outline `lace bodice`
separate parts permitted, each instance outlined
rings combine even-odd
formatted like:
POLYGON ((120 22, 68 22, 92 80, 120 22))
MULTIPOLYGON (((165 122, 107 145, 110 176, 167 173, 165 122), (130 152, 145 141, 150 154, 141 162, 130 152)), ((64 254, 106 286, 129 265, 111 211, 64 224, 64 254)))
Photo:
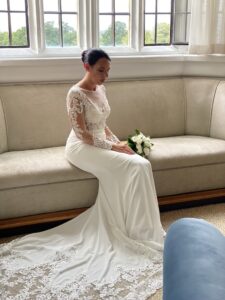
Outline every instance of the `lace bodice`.
POLYGON ((96 91, 91 91, 83 89, 75 85, 70 90, 67 96, 67 110, 71 121, 72 127, 76 135, 76 138, 83 141, 88 144, 98 147, 106 149, 111 149, 113 143, 118 143, 119 139, 112 133, 106 124, 106 120, 110 113, 110 108, 105 94, 105 90, 104 86, 97 86, 96 91))

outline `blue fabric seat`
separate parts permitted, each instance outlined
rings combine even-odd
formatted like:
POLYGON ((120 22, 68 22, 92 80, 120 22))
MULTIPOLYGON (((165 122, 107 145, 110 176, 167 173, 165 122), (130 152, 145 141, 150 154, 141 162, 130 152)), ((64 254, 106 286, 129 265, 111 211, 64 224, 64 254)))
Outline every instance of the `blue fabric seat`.
POLYGON ((182 218, 172 224, 169 228, 165 241, 164 256, 163 283, 163 300, 225 300, 225 238, 219 230, 209 223, 201 219, 189 218, 182 218))

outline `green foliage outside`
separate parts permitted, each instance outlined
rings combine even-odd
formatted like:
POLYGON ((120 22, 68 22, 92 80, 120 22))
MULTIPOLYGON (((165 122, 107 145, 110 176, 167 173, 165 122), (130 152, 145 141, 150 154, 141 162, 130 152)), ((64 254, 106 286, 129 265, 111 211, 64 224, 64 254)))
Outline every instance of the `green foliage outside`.
POLYGON ((170 42, 170 25, 167 23, 159 23, 157 29, 157 37, 156 35, 157 40, 155 42, 154 39, 154 31, 146 31, 145 34, 145 44, 155 44, 153 43, 162 44, 169 44, 170 42))
MULTIPOLYGON (((12 33, 12 46, 26 46, 27 44, 27 37, 26 28, 24 27, 22 27, 16 31, 12 33)), ((0 46, 9 46, 9 41, 8 32, 0 32, 0 46)))
MULTIPOLYGON (((45 35, 46 45, 50 47, 60 46, 59 33, 59 29, 56 27, 54 27, 54 22, 46 22, 45 25, 45 35)), ((66 46, 76 46, 77 44, 77 33, 74 29, 74 28, 68 25, 68 24, 64 22, 62 23, 63 33, 63 45, 66 46)))
MULTIPOLYGON (((128 46, 128 31, 125 23, 118 21, 116 22, 115 23, 115 45, 118 46, 128 46)), ((103 31, 100 32, 100 46, 113 46, 113 41, 112 28, 110 25, 107 30, 103 31)))
MULTIPOLYGON (((57 27, 54 27, 54 22, 45 22, 45 28, 46 46, 53 47, 60 46, 59 35, 59 31, 57 27)), ((125 23, 118 21, 115 24, 115 46, 128 46, 129 35, 125 23)), ((63 46, 77 46, 77 32, 70 26, 66 23, 63 22, 63 46)), ((170 25, 166 23, 159 23, 158 26, 157 39, 156 43, 169 44, 170 40, 170 25)), ((26 28, 23 27, 12 33, 12 46, 23 46, 27 44, 26 28)), ((107 30, 100 32, 100 46, 113 46, 113 40, 112 29, 111 25, 107 30)), ((0 46, 9 46, 8 32, 0 32, 0 46)), ((145 44, 154 44, 154 31, 145 31, 145 44)))
MULTIPOLYGON (((128 46, 128 31, 125 23, 118 21, 116 22, 115 23, 115 45, 118 46, 128 46)), ((170 25, 166 23, 159 23, 158 26, 157 36, 157 40, 156 43, 163 44, 169 44, 170 42, 170 25)), ((103 31, 100 32, 100 46, 113 46, 113 41, 112 28, 110 25, 107 30, 103 31)), ((154 38, 154 32, 152 31, 146 31, 145 34, 145 44, 153 44, 155 43, 154 38)))
MULTIPOLYGON (((45 25, 45 29, 46 45, 51 47, 54 46, 60 46, 59 41, 59 33, 58 28, 54 27, 54 22, 46 22, 45 25)), ((76 46, 77 44, 77 32, 70 26, 66 23, 63 22, 63 42, 64 46, 76 46)), ((22 27, 16 31, 12 33, 12 46, 26 46, 27 44, 27 39, 26 28, 22 27)), ((9 43, 8 32, 0 32, 0 46, 9 46, 9 43)))

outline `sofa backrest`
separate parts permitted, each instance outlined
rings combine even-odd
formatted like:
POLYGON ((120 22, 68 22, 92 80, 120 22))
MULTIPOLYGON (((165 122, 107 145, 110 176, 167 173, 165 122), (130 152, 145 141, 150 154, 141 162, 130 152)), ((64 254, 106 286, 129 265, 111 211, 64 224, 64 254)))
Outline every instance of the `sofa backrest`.
MULTIPOLYGON (((20 85, 10 85, 0 86, 0 97, 3 105, 5 121, 7 133, 7 145, 8 151, 41 148, 45 148, 55 146, 65 145, 66 139, 69 133, 70 127, 67 115, 65 99, 69 88, 71 84, 24 84, 20 85)), ((2 136, 2 130, 0 130, 0 135, 2 136)), ((2 120, 2 116, 0 114, 0 120, 2 120)))
POLYGON ((0 153, 6 152, 8 150, 7 143, 7 139, 6 126, 4 112, 1 99, 0 97, 0 153))
POLYGON ((214 101, 212 112, 211 125, 210 132, 210 136, 214 138, 223 139, 225 140, 225 81, 221 81, 218 86, 217 89, 215 96, 214 101))
POLYGON ((155 137, 182 135, 184 134, 185 126, 185 102, 183 86, 183 80, 179 78, 171 79, 161 79, 137 81, 115 82, 110 82, 106 84, 107 95, 111 109, 111 114, 108 123, 110 127, 120 139, 124 140, 129 135, 133 133, 136 128, 140 130, 145 134, 155 137))
POLYGON ((195 135, 210 136, 211 121, 211 117, 213 108, 214 98, 216 94, 217 88, 221 80, 216 79, 200 78, 183 78, 184 82, 186 102, 186 115, 185 134, 195 135))
MULTIPOLYGON (((124 140, 138 128, 145 134, 154 137, 162 137, 188 134, 208 136, 225 139, 225 82, 220 79, 196 78, 170 78, 168 79, 150 79, 139 81, 130 81, 110 82, 106 83, 107 95, 111 109, 111 114, 107 123, 112 130, 120 139, 124 140)), ((13 84, 0 86, 0 153, 7 151, 31 149, 65 145, 69 132, 71 128, 66 109, 66 95, 73 83, 42 83, 38 84, 13 84)))

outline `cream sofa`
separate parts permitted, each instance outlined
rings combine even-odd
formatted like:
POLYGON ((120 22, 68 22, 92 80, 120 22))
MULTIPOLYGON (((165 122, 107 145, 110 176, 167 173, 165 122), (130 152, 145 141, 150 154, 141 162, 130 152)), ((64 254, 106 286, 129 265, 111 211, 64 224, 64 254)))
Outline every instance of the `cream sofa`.
MULTIPOLYGON (((155 145, 149 157, 152 164, 157 192, 160 200, 171 199, 176 195, 182 199, 183 194, 194 195, 203 192, 209 194, 214 191, 219 191, 220 195, 225 195, 225 80, 213 78, 171 78, 167 79, 151 79, 139 81, 110 82, 106 84, 108 98, 111 108, 111 115, 107 123, 122 141, 137 128, 147 135, 151 136, 155 145)), ((70 130, 70 126, 66 110, 66 94, 72 83, 43 83, 39 84, 12 84, 0 86, 0 222, 6 219, 64 211, 92 206, 97 195, 98 181, 94 176, 71 165, 64 157, 64 146, 70 130)))

